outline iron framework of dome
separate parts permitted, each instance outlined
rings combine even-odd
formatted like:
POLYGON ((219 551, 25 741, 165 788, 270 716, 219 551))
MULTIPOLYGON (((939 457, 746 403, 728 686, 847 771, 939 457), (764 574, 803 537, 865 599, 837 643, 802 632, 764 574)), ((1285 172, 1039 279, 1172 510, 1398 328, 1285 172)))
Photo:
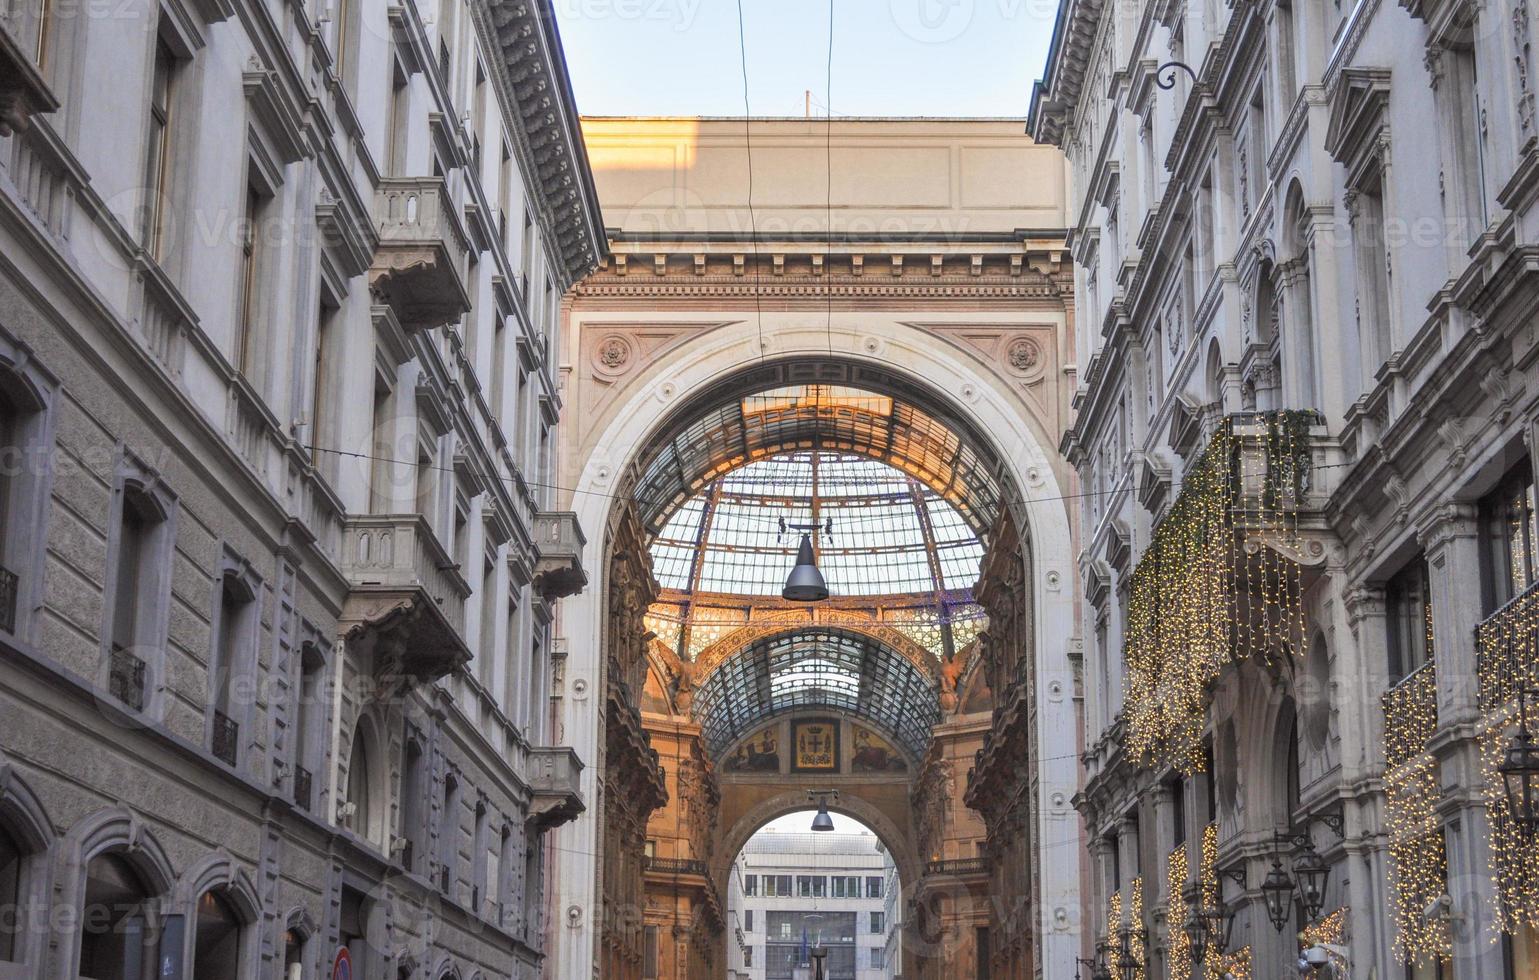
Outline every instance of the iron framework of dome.
POLYGON ((709 676, 697 693, 694 706, 709 752, 718 756, 744 735, 748 734, 773 717, 804 708, 828 709, 862 716, 885 728, 914 759, 923 756, 938 714, 937 695, 930 682, 910 660, 868 636, 843 630, 803 630, 760 639, 734 654, 709 676))

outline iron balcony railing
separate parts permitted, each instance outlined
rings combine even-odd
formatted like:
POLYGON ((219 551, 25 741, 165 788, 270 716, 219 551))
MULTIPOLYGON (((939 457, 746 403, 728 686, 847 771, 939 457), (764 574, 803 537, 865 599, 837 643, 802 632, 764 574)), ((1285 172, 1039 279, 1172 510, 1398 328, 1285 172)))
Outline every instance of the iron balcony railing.
POLYGON ((989 871, 986 859, 979 857, 937 860, 927 862, 925 869, 926 875, 947 876, 955 876, 985 874, 989 871))
POLYGON ((128 649, 114 643, 109 658, 109 693, 119 702, 135 711, 143 711, 145 700, 146 662, 128 649))
POLYGON ((667 874, 691 874, 704 877, 707 873, 707 867, 704 861, 693 859, 688 859, 653 857, 646 857, 643 862, 646 870, 667 874))
POLYGON ((1539 582, 1535 582, 1487 617, 1476 627, 1478 692, 1480 709, 1488 713, 1504 707, 1514 699, 1519 687, 1539 688, 1539 582))
POLYGON ((0 566, 0 630, 14 634, 16 622, 19 587, 19 579, 17 573, 0 566))
POLYGON ((236 765, 238 756, 239 724, 216 709, 213 719, 211 742, 211 748, 214 756, 232 766, 236 765))
POLYGON ((313 803, 313 777, 309 770, 301 766, 296 766, 294 770, 293 789, 293 801, 296 806, 306 810, 311 810, 313 803))

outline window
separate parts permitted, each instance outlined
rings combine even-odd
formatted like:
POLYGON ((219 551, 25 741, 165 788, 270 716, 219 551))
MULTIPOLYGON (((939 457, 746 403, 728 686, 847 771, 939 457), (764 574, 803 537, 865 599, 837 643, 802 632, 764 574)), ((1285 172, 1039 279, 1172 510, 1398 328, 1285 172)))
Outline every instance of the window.
POLYGON ((883 880, 881 876, 865 876, 865 898, 883 898, 883 880))
POLYGON ((304 974, 306 935, 293 929, 289 929, 284 932, 284 962, 282 980, 303 980, 304 974))
POLYGON ((885 966, 885 949, 882 947, 871 947, 869 951, 869 964, 872 969, 883 969, 885 966))
POLYGON ((793 896, 791 875, 763 875, 763 894, 768 897, 789 897, 793 896))
POLYGON ((1389 259, 1386 220, 1381 175, 1375 170, 1356 188, 1350 208, 1354 257, 1357 270, 1359 316, 1362 334, 1360 340, 1363 351, 1366 387, 1373 385, 1373 376, 1394 349, 1390 309, 1389 259))
POLYGON ((351 92, 353 88, 351 82, 357 57, 356 51, 358 30, 357 19, 359 15, 361 4, 356 4, 351 0, 331 0, 332 35, 331 40, 335 74, 351 92))
POLYGON ((758 875, 749 874, 743 877, 743 894, 746 896, 753 896, 757 894, 758 875))
POLYGON ((392 60, 390 83, 387 154, 386 164, 388 173, 393 176, 404 176, 407 162, 407 139, 409 128, 410 93, 408 77, 397 61, 392 60))
POLYGON ((505 371, 505 363, 507 358, 506 331, 505 319, 499 311, 495 316, 491 354, 489 399, 494 417, 505 426, 508 414, 505 410, 507 394, 504 389, 505 371))
POLYGON ((526 209, 523 216, 522 240, 520 258, 521 270, 520 279, 521 297, 526 305, 526 314, 530 288, 530 283, 534 268, 535 228, 532 212, 526 209))
POLYGON ((532 937, 539 934, 541 928, 540 913, 542 906, 543 886, 541 868, 543 857, 543 841, 539 835, 530 835, 526 841, 524 856, 524 928, 526 937, 532 937))
POLYGON ((261 293, 260 284, 262 235, 261 226, 266 197, 254 186, 248 183, 240 231, 240 258, 239 301, 236 313, 236 331, 233 348, 233 359, 236 370, 249 378, 257 364, 257 356, 260 352, 260 321, 261 293))
POLYGON ((78 976, 92 980, 133 980, 138 977, 156 975, 154 929, 149 906, 154 896, 139 872, 121 855, 110 853, 93 858, 88 865, 84 905, 81 911, 80 954, 78 976))
POLYGON ((22 952, 23 928, 21 918, 23 911, 23 874, 25 857, 18 842, 0 824, 0 962, 17 962, 22 952))
POLYGON ((652 839, 644 841, 643 856, 649 860, 656 857, 657 841, 652 839))
POLYGON ((988 927, 975 927, 976 977, 980 980, 991 980, 991 962, 990 931, 988 927))
POLYGON ((359 837, 372 841, 375 814, 373 778, 367 734, 364 723, 360 722, 355 729, 350 749, 346 779, 346 804, 343 825, 359 837))
POLYGON ((495 554, 490 554, 484 557, 480 597, 480 643, 476 655, 479 680, 490 691, 493 681, 493 669, 496 663, 495 630, 499 612, 497 605, 498 596, 495 554))
POLYGON ((1419 555, 1386 584, 1386 606, 1389 648, 1389 669, 1391 683, 1395 683, 1432 660, 1434 655, 1431 605, 1428 570, 1425 557, 1419 555))
POLYGON ((446 894, 451 893, 455 887, 460 843, 460 785, 457 777, 451 772, 445 776, 439 836, 439 889, 446 894))
POLYGON ((118 510, 116 540, 111 543, 110 600, 107 628, 108 690, 118 702, 138 712, 146 707, 147 675, 152 661, 160 659, 151 654, 164 640, 166 546, 169 542, 168 509, 164 493, 158 496, 137 478, 124 478, 114 503, 118 510))
POLYGON ((370 512, 376 514, 390 513, 393 507, 393 476, 390 462, 396 451, 393 441, 393 394, 391 388, 376 376, 372 410, 373 458, 369 465, 369 498, 370 512))
POLYGON ((322 644, 318 642, 303 643, 300 652, 300 676, 295 688, 296 703, 294 714, 293 753, 293 803, 307 811, 314 806, 314 773, 319 767, 318 760, 323 758, 322 744, 325 737, 324 717, 326 713, 325 690, 326 660, 322 644))
POLYGON ((158 38, 156 44, 153 64, 149 117, 149 129, 146 140, 145 191, 146 195, 141 236, 145 249, 158 262, 164 262, 166 250, 165 218, 168 211, 167 196, 170 190, 173 115, 172 110, 179 65, 178 60, 164 39, 158 38))
POLYGON ((879 935, 885 931, 884 913, 880 911, 873 911, 869 913, 869 933, 879 935))
POLYGON ((752 932, 753 928, 754 914, 752 909, 744 910, 744 932, 752 932))
POLYGON ((428 791, 427 759, 422 743, 413 730, 408 729, 403 746, 403 754, 399 835, 405 841, 400 857, 401 864, 409 873, 423 874, 422 864, 426 857, 427 822, 424 807, 428 791))
POLYGON ((368 968, 370 964, 370 946, 367 936, 368 925, 373 909, 373 904, 364 893, 344 884, 342 891, 339 921, 339 939, 342 945, 348 948, 356 976, 372 976, 368 968))
POLYGON ((544 720, 547 696, 546 692, 545 659, 541 639, 537 637, 532 641, 529 659, 530 667, 527 690, 528 702, 526 716, 526 738, 533 744, 540 744, 544 731, 544 720))
POLYGON ((335 381, 331 369, 334 360, 333 349, 336 331, 333 327, 339 308, 323 298, 320 304, 317 316, 313 355, 312 388, 309 416, 309 437, 311 444, 311 457, 313 464, 328 474, 333 471, 338 455, 324 451, 337 446, 332 419, 334 411, 333 394, 335 381))
POLYGON ((43 549, 33 544, 40 540, 45 467, 39 463, 46 459, 44 398, 38 378, 30 376, 40 370, 30 356, 12 346, 4 335, 0 333, 0 632, 16 633, 28 606, 25 597, 31 586, 29 571, 34 568, 41 571, 38 561, 43 549), (20 370, 12 369, 11 365, 28 365, 20 370))
POLYGON ((657 926, 645 926, 644 931, 643 956, 642 976, 643 980, 656 980, 659 975, 659 931, 657 926))
POLYGON ((471 914, 482 915, 487 914, 483 904, 487 895, 488 811, 486 801, 478 801, 475 810, 475 821, 473 837, 472 883, 471 914))
POLYGON ((240 729, 237 681, 246 677, 251 659, 256 623, 256 596, 250 584, 235 572, 226 572, 221 581, 217 616, 216 643, 209 669, 210 697, 210 745, 214 756, 233 766, 238 763, 240 729))
POLYGON ((861 898, 861 878, 857 876, 834 876, 832 880, 833 897, 840 898, 861 898))
POLYGON ((212 890, 203 894, 198 901, 195 925, 194 960, 191 980, 233 980, 242 974, 241 961, 242 922, 229 899, 219 892, 212 890))
POLYGON ((745 967, 753 967, 753 946, 746 946, 743 948, 744 964, 745 967))
POLYGON ((1536 499, 1535 486, 1529 463, 1524 461, 1508 473, 1497 487, 1480 500, 1479 507, 1480 536, 1483 571, 1484 613, 1489 614, 1539 582, 1539 523, 1536 519, 1536 499))

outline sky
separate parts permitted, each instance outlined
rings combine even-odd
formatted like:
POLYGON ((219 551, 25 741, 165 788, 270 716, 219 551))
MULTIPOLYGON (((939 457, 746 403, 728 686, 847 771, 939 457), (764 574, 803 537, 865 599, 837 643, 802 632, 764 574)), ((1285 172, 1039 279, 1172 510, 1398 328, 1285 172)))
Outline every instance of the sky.
MULTIPOLYGON (((1032 86, 1044 66, 1058 0, 740 0, 746 41, 749 114, 756 116, 803 116, 806 90, 812 90, 812 115, 822 115, 831 102, 833 115, 968 116, 1026 117, 1032 86), (831 87, 828 83, 830 3, 834 9, 831 87)), ((580 112, 586 115, 744 115, 744 96, 737 0, 553 0, 580 112)))

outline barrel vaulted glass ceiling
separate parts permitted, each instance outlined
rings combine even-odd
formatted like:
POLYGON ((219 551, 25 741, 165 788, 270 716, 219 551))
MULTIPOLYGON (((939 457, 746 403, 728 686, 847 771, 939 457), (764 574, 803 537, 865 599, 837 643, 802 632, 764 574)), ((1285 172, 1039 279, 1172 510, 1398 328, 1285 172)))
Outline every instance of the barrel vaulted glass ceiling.
POLYGON ((892 733, 898 743, 915 758, 922 757, 938 714, 937 695, 927 678, 905 657, 868 636, 840 630, 805 630, 761 639, 729 658, 699 687, 693 706, 709 750, 716 757, 772 717, 807 707, 838 710, 865 717, 892 733))

